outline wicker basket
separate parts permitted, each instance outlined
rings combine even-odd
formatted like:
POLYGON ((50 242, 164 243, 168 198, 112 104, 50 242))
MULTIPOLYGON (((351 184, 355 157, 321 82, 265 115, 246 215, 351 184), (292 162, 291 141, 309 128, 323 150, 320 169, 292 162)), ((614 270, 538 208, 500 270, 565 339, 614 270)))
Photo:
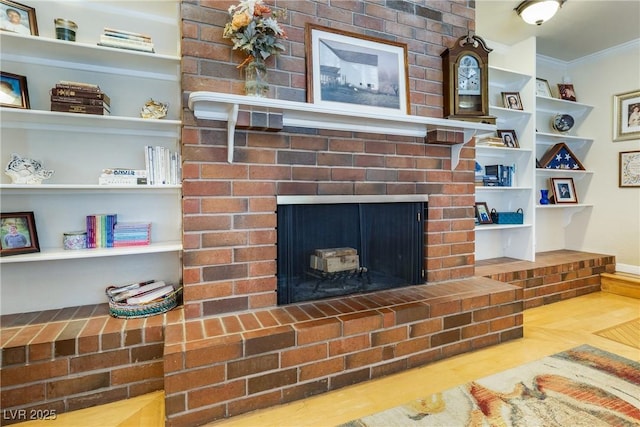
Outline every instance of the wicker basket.
POLYGON ((164 299, 144 304, 128 304, 125 302, 116 302, 109 296, 109 311, 111 316, 117 318, 139 318, 148 317, 167 312, 176 307, 178 303, 178 298, 182 291, 182 286, 164 297, 164 299))

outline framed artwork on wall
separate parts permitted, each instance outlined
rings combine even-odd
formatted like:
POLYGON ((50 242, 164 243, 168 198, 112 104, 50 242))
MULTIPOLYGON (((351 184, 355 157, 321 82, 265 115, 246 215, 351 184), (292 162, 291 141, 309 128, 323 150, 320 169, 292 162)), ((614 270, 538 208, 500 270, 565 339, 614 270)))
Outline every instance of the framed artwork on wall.
POLYGON ((619 152, 619 187, 640 187, 640 151, 619 152))
POLYGON ((640 139, 640 90, 617 94, 613 98, 613 141, 620 141, 636 139, 640 139))
POLYGON ((406 44, 357 34, 307 23, 305 30, 305 44, 307 67, 307 102, 331 108, 352 109, 359 111, 384 114, 409 114, 408 53, 406 44))
POLYGON ((34 216, 34 212, 12 212, 10 213, 1 213, 0 224, 0 256, 5 256, 29 253, 40 252, 34 216))

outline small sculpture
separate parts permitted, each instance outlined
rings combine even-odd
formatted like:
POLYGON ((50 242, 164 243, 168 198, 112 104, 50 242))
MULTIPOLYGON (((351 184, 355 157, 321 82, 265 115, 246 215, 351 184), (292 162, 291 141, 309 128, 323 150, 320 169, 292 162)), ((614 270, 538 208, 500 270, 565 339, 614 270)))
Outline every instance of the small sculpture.
POLYGON ((43 180, 48 179, 53 175, 54 171, 43 169, 42 162, 24 157, 12 152, 11 159, 5 168, 5 174, 11 178, 13 184, 41 184, 43 180))
POLYGON ((147 119, 152 118, 156 119, 160 119, 166 117, 168 109, 168 104, 163 103, 155 101, 152 99, 146 102, 140 113, 142 118, 147 119))

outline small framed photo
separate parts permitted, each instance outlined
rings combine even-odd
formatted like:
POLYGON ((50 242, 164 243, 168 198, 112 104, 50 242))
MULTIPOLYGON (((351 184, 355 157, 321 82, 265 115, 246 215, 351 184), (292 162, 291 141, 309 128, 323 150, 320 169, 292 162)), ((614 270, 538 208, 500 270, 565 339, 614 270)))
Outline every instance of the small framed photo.
POLYGON ((573 84, 558 84, 558 87, 561 99, 569 101, 577 101, 574 89, 573 84))
POLYGON ((619 152, 619 187, 640 187, 640 151, 619 152))
POLYGON ((547 80, 539 78, 536 78, 536 95, 538 96, 549 97, 553 97, 551 91, 550 86, 547 80))
POLYGON ((555 203, 560 204, 565 203, 572 204, 578 203, 577 196, 573 180, 572 178, 551 178, 553 192, 555 203))
POLYGON ((382 114, 409 114, 408 48, 406 44, 343 31, 307 23, 305 29, 305 42, 307 74, 307 102, 331 108, 349 109, 382 114))
POLYGON ((1 213, 0 222, 0 256, 8 256, 29 253, 40 252, 34 216, 34 212, 13 212, 11 213, 1 213))
POLYGON ((7 107, 24 109, 28 109, 30 108, 26 77, 1 71, 0 74, 0 106, 7 107))
POLYGON ((501 138, 504 145, 509 148, 519 148, 519 144, 517 138, 515 130, 497 130, 497 135, 501 138))
POLYGON ((523 110, 523 108, 519 92, 502 92, 502 95, 505 108, 519 110, 523 110))
POLYGON ((492 224, 493 222, 491 218, 490 212, 487 206, 486 202, 475 202, 476 219, 479 224, 492 224))
POLYGON ((613 141, 621 141, 635 139, 640 139, 640 90, 614 95, 613 100, 613 141))
POLYGON ((0 29, 6 31, 12 32, 24 35, 38 35, 38 31, 35 10, 34 8, 8 0, 0 0, 0 29))

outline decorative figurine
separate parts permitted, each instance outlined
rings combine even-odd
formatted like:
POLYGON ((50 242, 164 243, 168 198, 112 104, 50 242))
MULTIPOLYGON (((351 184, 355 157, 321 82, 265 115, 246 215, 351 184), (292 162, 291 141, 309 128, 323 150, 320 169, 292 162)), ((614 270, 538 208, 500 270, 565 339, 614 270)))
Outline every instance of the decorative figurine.
POLYGON ((43 180, 51 178, 54 172, 53 170, 45 170, 40 161, 22 157, 18 154, 12 152, 11 159, 5 168, 5 174, 11 178, 13 184, 41 184, 43 180))
POLYGON ((168 104, 163 103, 155 101, 152 99, 146 102, 140 113, 142 118, 147 119, 160 119, 166 117, 168 109, 168 104))

